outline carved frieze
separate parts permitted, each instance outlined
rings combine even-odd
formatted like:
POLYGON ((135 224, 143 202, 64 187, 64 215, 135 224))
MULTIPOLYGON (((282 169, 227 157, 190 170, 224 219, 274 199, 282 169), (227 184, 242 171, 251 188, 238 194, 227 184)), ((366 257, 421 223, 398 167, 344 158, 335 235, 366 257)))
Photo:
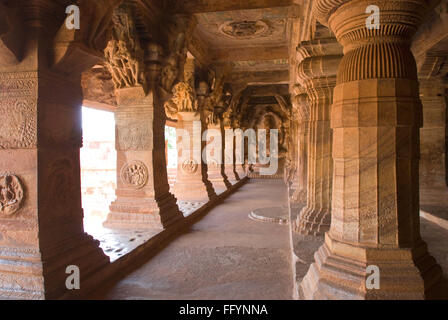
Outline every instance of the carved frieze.
POLYGON ((141 150, 148 150, 151 148, 152 136, 152 131, 150 127, 150 123, 146 121, 138 122, 137 124, 134 120, 131 124, 129 121, 121 121, 120 124, 117 124, 117 150, 124 151, 132 150, 136 151, 141 150))
POLYGON ((8 174, 2 174, 0 177, 0 215, 4 215, 9 216, 15 213, 19 210, 24 199, 24 192, 23 187, 20 180, 16 175, 8 174))
POLYGON ((120 173, 122 183, 127 186, 138 189, 143 188, 148 182, 148 176, 149 178, 148 170, 146 166, 143 162, 134 160, 128 163, 123 166, 120 173))
POLYGON ((0 127, 0 149, 21 148, 31 148, 37 145, 37 113, 36 109, 37 91, 37 74, 33 73, 4 73, 0 75, 0 117, 3 123, 0 127))

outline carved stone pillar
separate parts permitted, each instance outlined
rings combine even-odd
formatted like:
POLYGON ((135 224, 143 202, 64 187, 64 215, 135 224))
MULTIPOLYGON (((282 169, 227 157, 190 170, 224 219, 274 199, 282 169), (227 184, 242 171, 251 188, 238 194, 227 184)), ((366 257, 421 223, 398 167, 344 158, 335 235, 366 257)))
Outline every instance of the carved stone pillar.
POLYGON ((161 59, 161 47, 151 43, 145 50, 141 47, 137 31, 130 12, 121 9, 116 15, 118 23, 114 25, 113 36, 105 51, 106 63, 114 81, 118 107, 115 114, 116 126, 117 178, 116 200, 110 205, 110 212, 104 225, 108 227, 145 228, 166 228, 177 220, 183 217, 177 205, 175 197, 170 194, 166 168, 164 130, 165 120, 165 112, 163 102, 158 93, 159 64, 161 59))
POLYGON ((448 190, 446 182, 446 108, 445 85, 442 78, 419 79, 420 91, 420 95, 423 106, 423 126, 420 130, 420 140, 421 144, 420 161, 420 201, 421 205, 448 205, 448 190))
POLYGON ((201 114, 194 112, 181 112, 178 112, 177 142, 178 158, 178 164, 176 181, 173 188, 173 192, 179 200, 188 201, 206 201, 211 200, 217 196, 211 183, 207 177, 207 166, 201 159, 202 146, 204 145, 201 141, 203 131, 201 128, 201 114))
POLYGON ((65 39, 63 44, 52 38, 56 33, 52 26, 57 24, 61 26, 59 34, 66 32, 63 8, 54 2, 42 3, 37 1, 9 2, 20 7, 11 9, 0 4, 0 12, 10 18, 11 25, 1 31, 0 44, 0 117, 2 122, 0 129, 0 298, 5 299, 53 299, 80 291, 69 291, 66 286, 67 266, 75 266, 80 269, 80 290, 86 290, 99 279, 97 272, 108 264, 109 260, 99 247, 99 243, 84 232, 80 179, 80 149, 82 142, 81 108, 82 104, 81 72, 99 62, 101 51, 86 46, 78 37, 79 31, 68 32, 75 37, 65 39), (18 30, 27 30, 23 34, 18 30), (57 47, 57 53, 51 51, 57 47))
POLYGON ((214 189, 218 192, 223 192, 231 187, 231 183, 229 182, 225 172, 224 156, 225 156, 224 152, 225 138, 224 131, 221 120, 217 120, 216 123, 208 123, 208 129, 209 135, 207 135, 207 144, 212 144, 216 147, 213 147, 211 152, 210 157, 206 157, 207 171, 208 180, 212 183, 214 189), (211 141, 212 138, 215 141, 211 141))
POLYGON ((442 270, 428 253, 426 244, 421 240, 419 222, 419 174, 418 170, 419 146, 419 128, 421 124, 421 103, 418 96, 418 86, 415 62, 409 48, 411 38, 426 10, 426 1, 404 0, 369 0, 357 1, 335 0, 319 0, 316 4, 318 19, 323 23, 328 23, 343 47, 345 55, 340 64, 331 117, 334 140, 333 144, 334 172, 331 229, 325 236, 325 243, 315 255, 315 260, 300 286, 300 294, 306 299, 418 299, 435 297, 442 279, 442 270), (379 6, 381 16, 379 29, 366 29, 366 8, 371 5, 379 6), (367 278, 371 273, 369 266, 379 267, 380 289, 368 289, 367 278))
MULTIPOLYGON (((337 55, 326 55, 323 51, 321 56, 306 57, 299 65, 299 76, 308 94, 310 114, 309 119, 309 134, 307 142, 307 203, 297 218, 295 230, 302 234, 320 235, 329 230, 331 218, 331 199, 333 170, 333 164, 331 156, 332 144, 332 134, 330 126, 330 109, 333 99, 333 90, 336 83, 336 72, 341 56, 337 55)), ((307 53, 318 47, 324 47, 322 42, 318 41, 303 43, 299 49, 307 53)), ((333 40, 330 44, 338 51, 330 53, 337 53, 340 49, 333 45, 337 42, 333 40)))
POLYGON ((297 109, 296 107, 293 107, 290 117, 290 132, 288 142, 288 153, 287 157, 289 164, 288 163, 289 170, 285 173, 288 174, 287 181, 289 184, 290 192, 292 192, 290 195, 291 200, 295 202, 293 198, 295 193, 296 194, 299 186, 298 171, 298 145, 299 128, 297 109))
POLYGON ((297 150, 297 187, 293 196, 293 200, 298 203, 306 203, 307 199, 307 190, 308 168, 308 152, 309 130, 310 129, 309 122, 309 104, 308 97, 305 91, 295 97, 297 105, 298 120, 297 127, 297 139, 296 144, 297 150))
POLYGON ((157 228, 167 227, 182 216, 177 205, 175 197, 170 193, 166 171, 166 162, 164 148, 164 113, 163 106, 155 104, 153 91, 147 94, 142 87, 137 86, 116 90, 118 107, 115 113, 116 125, 117 179, 116 200, 110 205, 110 212, 104 225, 110 227, 157 228))

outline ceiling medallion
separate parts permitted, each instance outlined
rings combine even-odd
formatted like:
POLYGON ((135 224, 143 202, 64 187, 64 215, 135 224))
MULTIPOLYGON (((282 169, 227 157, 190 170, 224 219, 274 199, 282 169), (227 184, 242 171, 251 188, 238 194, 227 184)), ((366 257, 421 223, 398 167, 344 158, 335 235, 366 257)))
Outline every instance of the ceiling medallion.
POLYGON ((245 39, 252 38, 261 37, 269 35, 270 28, 267 23, 261 20, 255 21, 251 21, 246 20, 242 21, 230 21, 223 24, 220 28, 220 32, 227 36, 237 39, 245 39))

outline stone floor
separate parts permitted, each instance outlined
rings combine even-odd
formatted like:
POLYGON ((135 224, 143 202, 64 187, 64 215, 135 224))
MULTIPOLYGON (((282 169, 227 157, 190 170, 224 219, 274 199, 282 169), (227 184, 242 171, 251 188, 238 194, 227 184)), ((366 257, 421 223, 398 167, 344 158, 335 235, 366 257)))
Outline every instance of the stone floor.
MULTIPOLYGON (((102 220, 93 218, 91 219, 85 219, 84 224, 85 231, 100 242, 100 246, 104 253, 109 256, 111 263, 143 244, 163 230, 159 229, 115 229, 107 228, 102 225, 102 220)), ((178 201, 178 205, 184 217, 187 217, 203 206, 206 202, 188 201, 178 201)))
POLYGON ((91 299, 267 299, 292 299, 291 265, 288 226, 254 221, 247 216, 251 211, 258 208, 286 205, 286 189, 282 180, 252 180, 236 193, 228 198, 224 202, 213 209, 187 232, 181 235, 149 261, 122 279, 106 288, 100 288, 92 295, 91 299))
MULTIPOLYGON (((278 208, 277 212, 270 213, 266 216, 283 216, 287 199, 285 187, 281 180, 258 180, 254 179, 213 209, 200 221, 172 242, 163 250, 150 260, 123 278, 95 291, 90 299, 267 299, 290 299, 297 296, 292 279, 298 284, 308 271, 309 266, 314 260, 314 253, 323 242, 323 237, 303 236, 293 233, 291 239, 288 230, 289 226, 266 222, 255 221, 249 215, 254 212, 265 212, 267 208, 278 208), (291 257, 290 244, 294 247, 294 255, 291 257)), ((448 210, 422 207, 421 231, 423 239, 427 242, 430 252, 437 260, 444 270, 446 279, 448 276, 448 221, 446 217, 448 210)), ((112 262, 155 235, 159 231, 135 230, 125 232, 102 228, 101 246, 112 262)), ((186 217, 203 203, 179 203, 186 217)), ((294 221, 301 206, 292 209, 290 220, 294 221)))

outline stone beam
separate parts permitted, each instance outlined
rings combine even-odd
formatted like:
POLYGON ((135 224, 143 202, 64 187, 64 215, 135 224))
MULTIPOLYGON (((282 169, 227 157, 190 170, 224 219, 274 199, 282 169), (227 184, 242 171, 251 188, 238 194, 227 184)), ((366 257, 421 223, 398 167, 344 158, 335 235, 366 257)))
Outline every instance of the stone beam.
POLYGON ((259 47, 245 48, 242 51, 241 48, 230 49, 220 50, 215 50, 211 53, 215 61, 219 62, 224 61, 237 61, 260 60, 289 59, 288 46, 273 46, 269 47, 263 46, 265 47, 259 47))
POLYGON ((246 1, 232 0, 225 1, 219 0, 210 0, 206 1, 202 0, 191 0, 189 1, 177 1, 175 5, 174 12, 179 13, 198 13, 215 12, 224 11, 241 10, 258 9, 274 7, 282 7, 289 6, 293 4, 293 0, 250 0, 246 1))
POLYGON ((283 95, 287 95, 289 94, 289 90, 288 85, 268 85, 264 86, 252 86, 246 90, 248 90, 248 95, 253 96, 268 96, 283 95))
POLYGON ((259 84, 289 84, 289 70, 283 70, 281 71, 274 71, 240 72, 232 73, 228 78, 227 82, 231 83, 244 82, 250 85, 250 84, 254 85, 259 84))

